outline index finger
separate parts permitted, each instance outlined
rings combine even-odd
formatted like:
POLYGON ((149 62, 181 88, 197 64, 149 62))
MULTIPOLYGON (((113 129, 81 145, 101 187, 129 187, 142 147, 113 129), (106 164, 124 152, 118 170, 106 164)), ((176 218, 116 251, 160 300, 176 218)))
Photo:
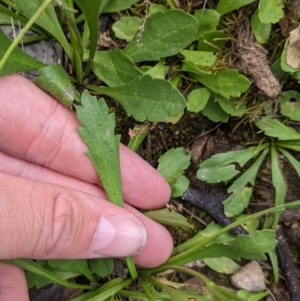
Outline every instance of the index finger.
MULTIPOLYGON (((0 139, 0 151, 20 159, 38 164, 61 173, 93 184, 97 183, 101 185, 94 169, 88 157, 83 154, 87 149, 76 130, 79 125, 74 112, 62 106, 50 96, 42 91, 32 83, 18 75, 4 77, 0 79, 0 128, 1 132, 0 139)), ((147 209, 160 207, 168 201, 170 194, 170 187, 159 174, 141 158, 122 144, 120 150, 120 156, 121 176, 124 198, 127 203, 142 208, 147 209)))

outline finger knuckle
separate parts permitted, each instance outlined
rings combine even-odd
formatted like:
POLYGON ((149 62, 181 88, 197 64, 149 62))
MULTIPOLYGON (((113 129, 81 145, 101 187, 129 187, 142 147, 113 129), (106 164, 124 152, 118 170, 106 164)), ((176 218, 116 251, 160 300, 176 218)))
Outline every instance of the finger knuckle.
POLYGON ((80 227, 83 223, 82 218, 82 211, 83 209, 80 200, 71 192, 63 192, 58 194, 55 198, 53 208, 53 214, 51 232, 49 241, 49 245, 47 247, 47 251, 49 258, 54 257, 52 258, 64 257, 64 255, 69 255, 77 244, 81 233, 80 227))

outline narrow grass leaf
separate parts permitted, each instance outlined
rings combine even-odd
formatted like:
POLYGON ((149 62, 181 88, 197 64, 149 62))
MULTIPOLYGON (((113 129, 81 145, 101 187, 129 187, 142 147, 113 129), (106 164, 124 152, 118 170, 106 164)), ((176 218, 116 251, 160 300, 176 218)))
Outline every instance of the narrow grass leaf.
MULTIPOLYGON (((19 48, 15 48, 7 61, 4 66, 0 71, 0 77, 4 76, 5 75, 11 74, 19 72, 37 70, 46 66, 46 65, 39 61, 33 58, 20 49, 19 48)), ((12 42, 4 33, 0 28, 0 57, 3 57, 7 49, 8 49, 12 42)))
POLYGON ((56 283, 60 284, 66 287, 78 289, 85 289, 89 290, 94 289, 94 287, 89 285, 82 285, 69 282, 61 279, 30 259, 12 259, 8 260, 2 261, 10 264, 15 265, 23 269, 39 275, 49 279, 53 282, 56 283))
POLYGON ((219 94, 226 98, 233 97, 240 97, 241 93, 245 92, 250 88, 251 82, 244 76, 238 73, 238 71, 234 69, 224 69, 214 74, 209 74, 195 75, 196 79, 205 86, 217 94, 219 94))
POLYGON ((259 129, 263 130, 266 135, 272 137, 277 138, 280 140, 296 140, 300 139, 300 134, 289 127, 286 126, 278 120, 267 117, 264 117, 259 120, 255 122, 255 124, 259 129))
MULTIPOLYGON (((36 21, 36 24, 43 28, 47 32, 51 34, 62 46, 66 52, 68 56, 72 59, 72 55, 70 46, 66 38, 58 20, 53 4, 50 4, 36 21)), ((23 14, 29 19, 33 16, 34 13, 36 12, 43 2, 43 0, 33 0, 29 1, 23 0, 14 0, 14 3, 21 9, 23 14)))
POLYGON ((92 162, 103 185, 109 200, 115 204, 123 207, 123 201, 120 176, 119 153, 119 148, 120 136, 114 134, 115 126, 115 114, 108 114, 108 108, 105 102, 102 98, 97 101, 96 97, 90 96, 88 92, 84 91, 81 100, 81 106, 77 106, 77 117, 82 127, 78 128, 78 132, 85 143, 88 147, 88 151, 86 153, 92 162))
POLYGON ((94 61, 92 69, 97 77, 106 84, 110 87, 121 86, 133 80, 142 75, 138 68, 136 68, 134 63, 128 56, 124 55, 122 51, 117 49, 110 51, 97 51, 95 54, 94 61))
POLYGON ((166 208, 163 209, 151 211, 146 212, 145 215, 158 222, 165 225, 169 225, 186 229, 191 230, 193 229, 193 227, 186 219, 183 215, 173 212, 170 211, 166 208))
POLYGON ((216 10, 220 15, 223 15, 235 10, 236 10, 239 8, 249 4, 255 1, 256 0, 220 0, 217 5, 216 10))
POLYGON ((289 152, 284 149, 285 148, 278 147, 277 149, 288 159, 290 163, 293 167, 297 173, 299 178, 300 178, 300 162, 289 152))
POLYGON ((180 290, 177 290, 167 285, 163 287, 168 293, 173 301, 190 301, 191 296, 187 294, 183 294, 185 293, 180 290))
POLYGON ((141 121, 146 120, 156 122, 164 121, 169 116, 174 116, 186 107, 186 102, 184 96, 176 89, 174 89, 169 81, 158 79, 153 79, 148 75, 144 75, 122 86, 114 87, 101 87, 89 86, 92 90, 111 97, 118 101, 124 108, 129 116, 132 115, 136 120, 141 121))
POLYGON ((53 64, 55 65, 45 67, 39 70, 40 76, 36 78, 34 82, 42 89, 53 96, 55 98, 63 105, 68 108, 73 103, 74 97, 74 88, 70 79, 68 75, 61 65, 57 64, 53 64))
POLYGON ((124 48, 124 53, 130 57, 136 62, 142 61, 157 60, 161 58, 171 56, 177 54, 186 47, 191 44, 195 37, 198 27, 198 23, 197 19, 181 10, 169 10, 164 13, 157 13, 148 18, 145 24, 144 29, 141 33, 141 36, 139 40, 134 39, 124 48), (178 24, 182 24, 179 27, 178 24))

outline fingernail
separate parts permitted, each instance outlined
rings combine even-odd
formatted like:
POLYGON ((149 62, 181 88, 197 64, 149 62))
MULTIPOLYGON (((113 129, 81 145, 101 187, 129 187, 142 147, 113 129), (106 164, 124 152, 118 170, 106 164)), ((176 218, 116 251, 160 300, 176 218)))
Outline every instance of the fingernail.
POLYGON ((134 217, 129 217, 109 215, 104 215, 100 220, 98 224, 97 229, 90 247, 90 252, 104 256, 115 257, 124 257, 131 256, 136 254, 142 250, 147 240, 147 233, 145 228, 141 221, 134 217))

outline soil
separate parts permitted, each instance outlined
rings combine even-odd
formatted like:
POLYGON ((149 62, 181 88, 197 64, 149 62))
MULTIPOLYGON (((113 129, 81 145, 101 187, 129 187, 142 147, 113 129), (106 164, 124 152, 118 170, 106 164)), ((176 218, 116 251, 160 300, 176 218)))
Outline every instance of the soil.
MULTIPOLYGON (((220 206, 230 183, 214 185, 207 184, 198 180, 195 175, 199 164, 212 155, 228 151, 245 149, 249 143, 259 143, 263 139, 252 126, 249 119, 231 118, 228 123, 215 124, 198 113, 191 113, 186 111, 178 123, 174 124, 168 123, 146 124, 150 128, 146 139, 137 152, 147 161, 155 166, 160 155, 164 153, 169 149, 183 146, 192 156, 192 164, 186 173, 191 183, 191 187, 201 192, 209 202, 217 202, 220 206)), ((251 105, 259 108, 257 111, 253 110, 253 116, 270 101, 274 102, 284 86, 290 83, 279 83, 270 70, 270 59, 273 55, 271 45, 262 46, 254 42, 249 19, 249 10, 253 10, 250 4, 240 19, 236 19, 239 25, 238 30, 229 32, 234 42, 228 44, 227 51, 231 51, 229 64, 252 79, 251 96, 247 96, 251 105), (256 103, 264 99, 264 103, 256 103)), ((281 217, 282 234, 286 237, 291 259, 288 271, 295 273, 296 283, 300 275, 300 210, 286 211, 281 217)), ((245 212, 252 213, 268 208, 274 204, 274 189, 271 179, 270 163, 268 158, 263 164, 254 186, 254 192, 251 203, 245 212)), ((280 281, 277 285, 273 283, 273 278, 269 262, 262 265, 269 282, 268 286, 273 296, 273 300, 296 300, 292 295, 293 288, 290 284, 287 273, 284 269, 280 268, 280 281)), ((286 202, 300 199, 300 188, 298 175, 288 163, 285 158, 281 158, 281 166, 287 187, 286 202)), ((31 290, 31 300, 67 300, 72 292, 64 289, 57 285, 53 285, 37 290, 31 290), (50 299, 46 297, 50 290, 52 295, 50 299)), ((112 100, 108 100, 111 110, 116 112, 118 124, 116 129, 122 136, 122 142, 127 144, 129 140, 128 132, 136 123, 132 118, 128 118, 122 108, 112 100)), ((123 46, 123 41, 115 40, 109 26, 116 17, 115 15, 105 15, 102 20, 102 25, 100 29, 100 38, 103 50, 123 46)), ((181 199, 175 200, 196 217, 201 217, 206 224, 217 217, 204 211, 197 206, 181 199)), ((200 269, 216 283, 230 287, 229 277, 214 272, 206 267, 200 269)), ((190 9, 201 9, 206 1, 197 0, 191 1, 178 1, 177 5, 185 8, 191 3, 190 9)), ((273 39, 283 39, 289 31, 295 27, 283 20, 281 26, 283 32, 273 39)), ((189 214, 183 212, 200 230, 205 226, 189 214)), ((181 91, 186 97, 189 93, 187 81, 182 84, 181 91)), ((207 1, 207 6, 214 9, 216 1, 207 1)), ((183 233, 181 237, 188 238, 192 233, 183 233)), ((53 49, 52 43, 46 45, 44 49, 53 49)), ((300 160, 300 155, 296 152, 292 154, 300 160)), ((36 45, 32 45, 32 51, 36 53, 36 45)), ((175 244, 179 236, 174 232, 175 244)), ((292 14, 291 10, 287 9, 287 14, 292 14)), ((231 24, 233 29, 235 24, 231 24)))

